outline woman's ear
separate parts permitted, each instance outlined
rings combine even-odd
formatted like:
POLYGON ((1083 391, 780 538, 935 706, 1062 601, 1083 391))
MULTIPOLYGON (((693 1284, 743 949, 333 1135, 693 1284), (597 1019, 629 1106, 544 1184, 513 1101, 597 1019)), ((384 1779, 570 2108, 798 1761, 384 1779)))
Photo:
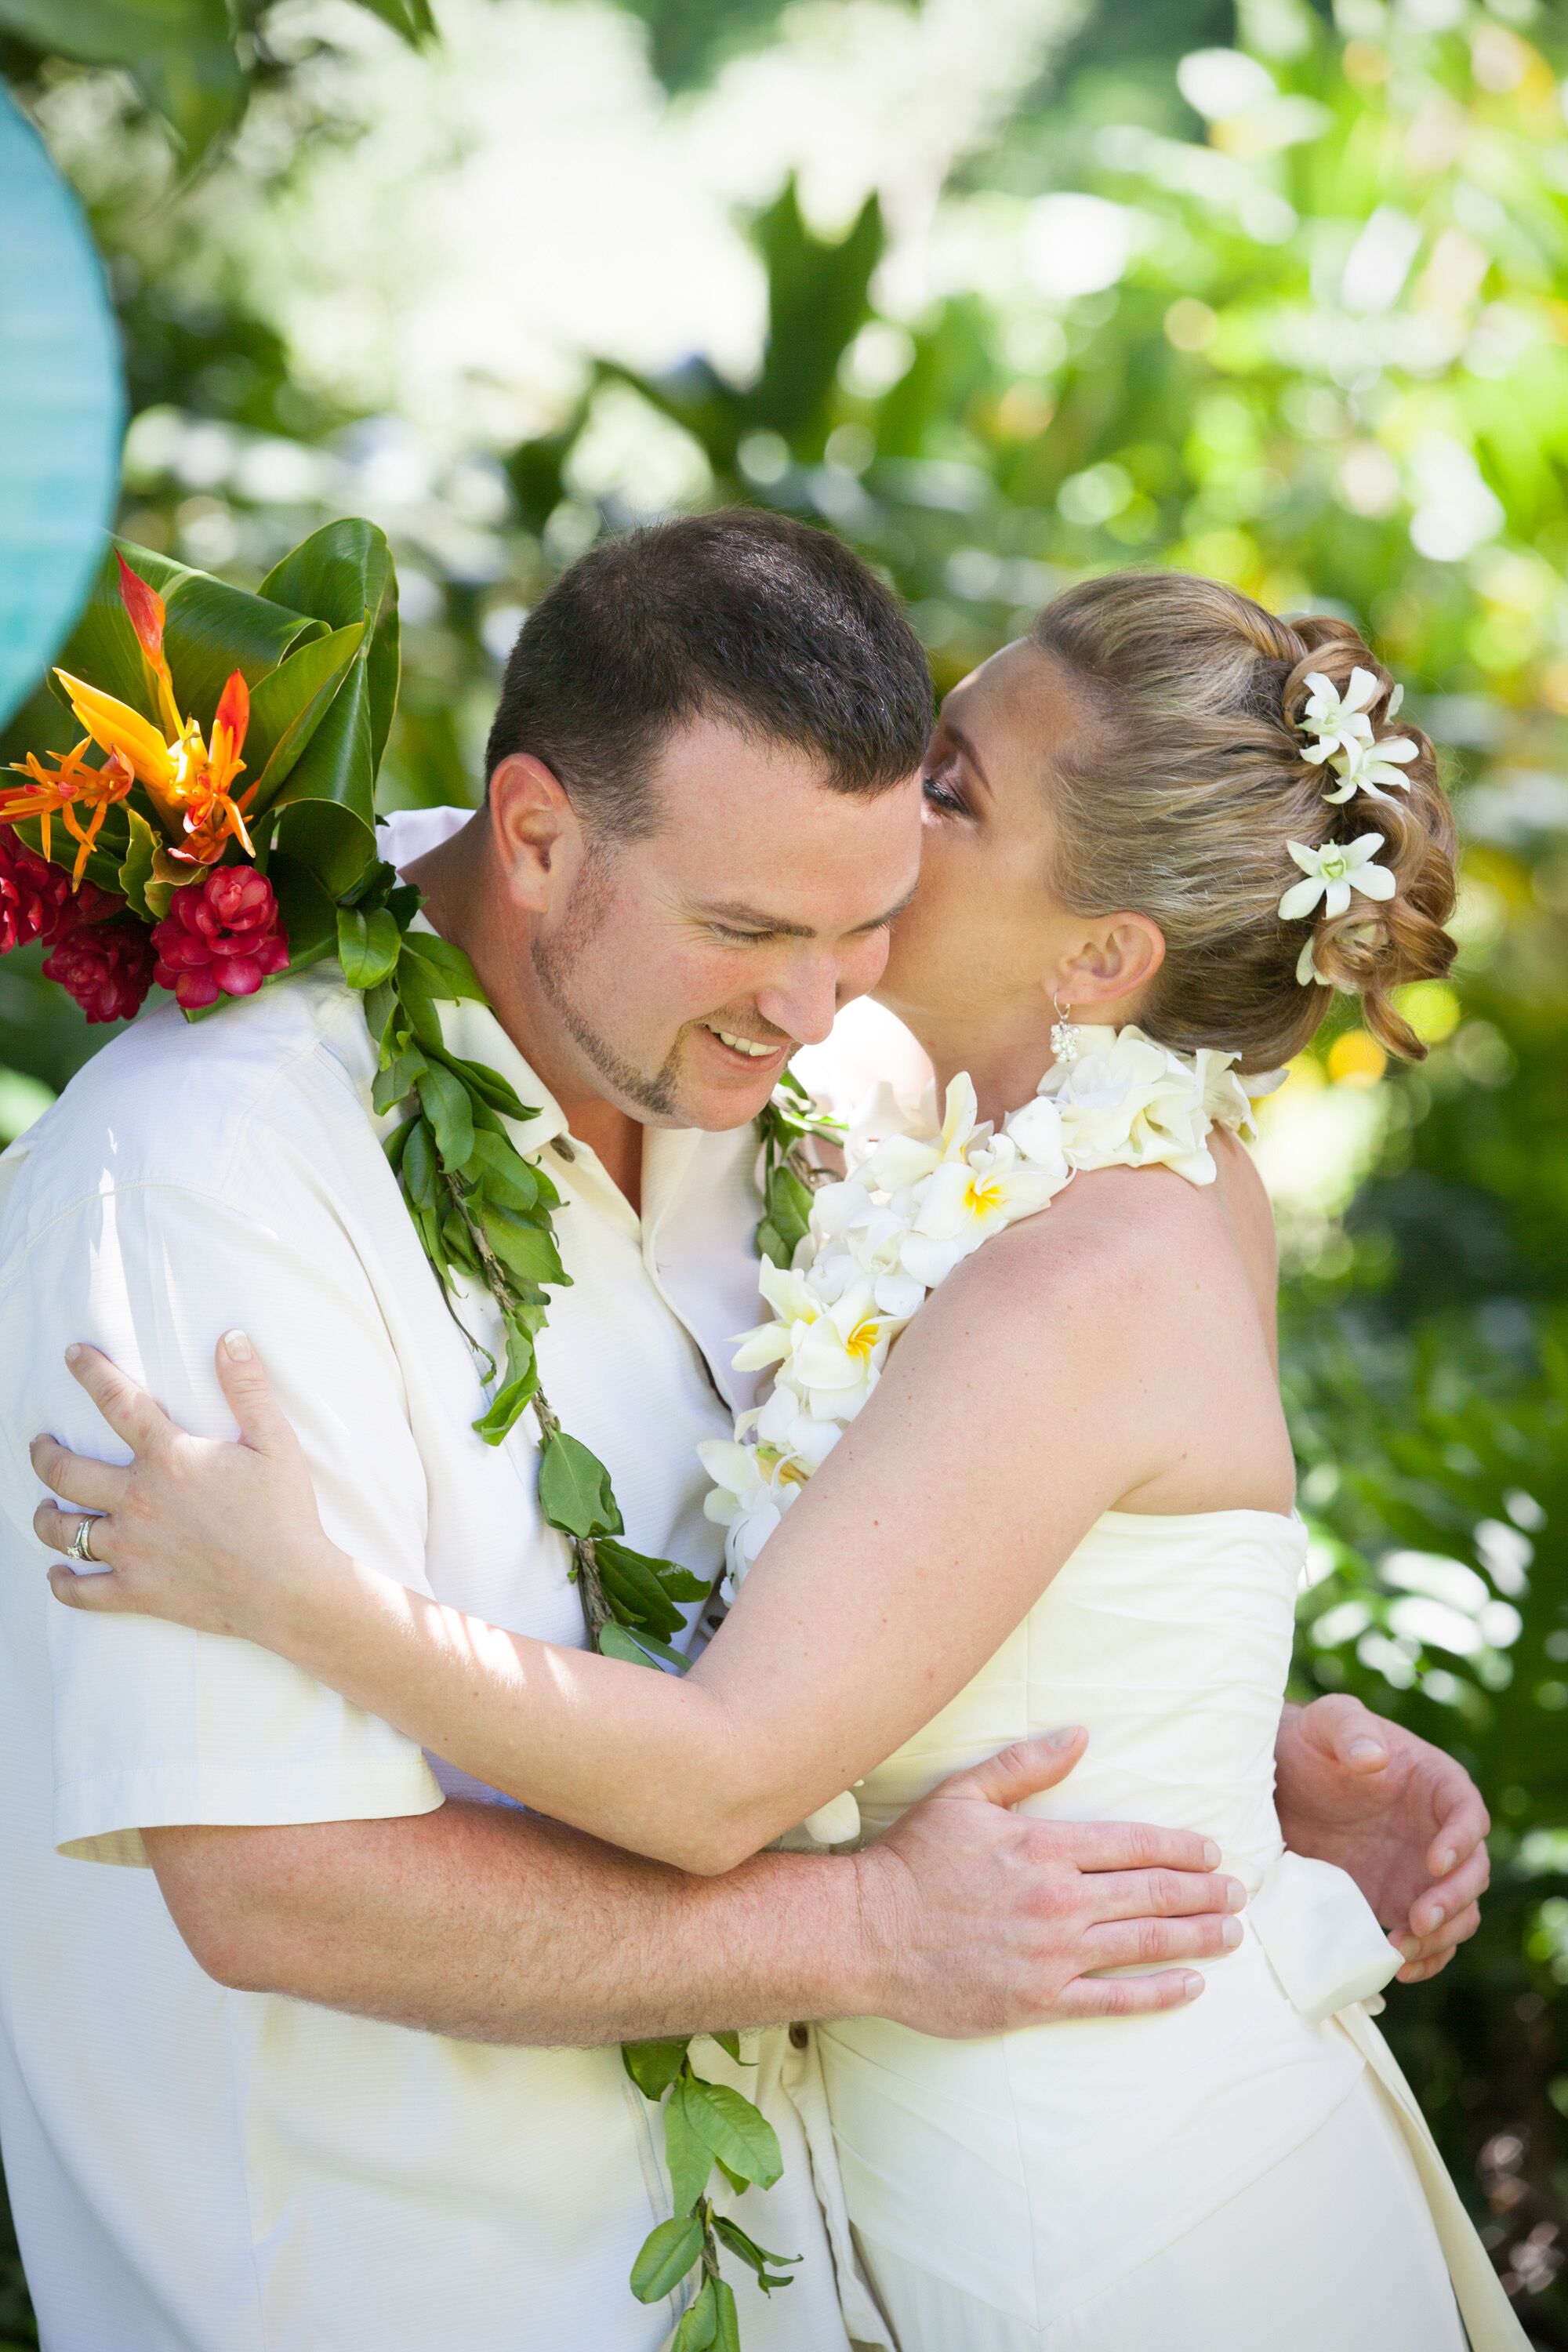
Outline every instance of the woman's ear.
POLYGON ((513 753, 499 762, 489 780, 489 803, 495 846, 514 905, 535 915, 547 913, 564 863, 570 865, 569 850, 580 845, 580 827, 567 794, 552 771, 533 754, 513 753))
POLYGON ((1050 984, 1056 995, 1077 1013, 1122 1004, 1144 992, 1161 969, 1165 956, 1165 940, 1158 925, 1144 915, 1130 911, 1100 919, 1082 936, 1079 944, 1059 962, 1050 984))

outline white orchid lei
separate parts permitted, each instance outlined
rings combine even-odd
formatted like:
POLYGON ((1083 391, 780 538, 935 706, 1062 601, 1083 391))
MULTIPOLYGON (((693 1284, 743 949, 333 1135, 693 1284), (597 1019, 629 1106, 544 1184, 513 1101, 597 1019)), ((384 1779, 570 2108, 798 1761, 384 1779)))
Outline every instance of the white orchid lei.
MULTIPOLYGON (((974 1087, 963 1073, 948 1086, 941 1131, 878 1137, 863 1125, 849 1140, 850 1172, 813 1195, 807 1229, 787 1267, 763 1263, 759 1286, 772 1314, 743 1338, 734 1360, 738 1370, 773 1370, 772 1386, 761 1404, 739 1416, 733 1440, 708 1442, 698 1450, 713 1486, 704 1509, 725 1528, 725 1597, 731 1597, 792 1503, 873 1393, 893 1343, 934 1288, 992 1235, 1046 1207, 1079 1171, 1114 1166, 1167 1166, 1197 1185, 1212 1183, 1217 1171, 1206 1140, 1214 1125, 1248 1132, 1252 1097, 1233 1069, 1237 1055, 1207 1050, 1179 1055, 1131 1026, 1078 1028, 1076 1056, 1047 1070, 1034 1098, 996 1127, 978 1119, 974 1087)), ((837 1843, 858 1832, 857 1801, 845 1793, 814 1813, 804 1825, 819 1843, 837 1843)))
MULTIPOLYGON (((1384 689, 1373 673, 1357 665, 1342 692, 1321 671, 1307 674, 1308 698, 1297 729, 1312 739, 1302 751, 1303 761, 1333 775, 1337 785, 1324 793, 1325 802, 1338 805, 1350 802, 1359 791, 1375 802, 1391 802, 1391 787, 1408 792, 1410 780, 1402 771, 1419 755, 1418 742, 1407 735, 1377 739, 1370 713, 1384 689)), ((1331 919, 1348 911, 1353 891, 1379 902, 1394 897, 1395 875, 1375 861, 1385 836, 1373 830, 1346 844, 1331 840, 1319 848, 1291 841, 1287 848, 1304 876, 1283 893, 1278 911, 1285 921, 1313 917, 1320 901, 1331 919)), ((1297 961, 1296 976, 1301 985, 1329 985, 1314 961, 1310 936, 1297 961)), ((1389 696, 1384 718, 1392 721, 1403 703, 1403 686, 1395 685, 1389 696)))

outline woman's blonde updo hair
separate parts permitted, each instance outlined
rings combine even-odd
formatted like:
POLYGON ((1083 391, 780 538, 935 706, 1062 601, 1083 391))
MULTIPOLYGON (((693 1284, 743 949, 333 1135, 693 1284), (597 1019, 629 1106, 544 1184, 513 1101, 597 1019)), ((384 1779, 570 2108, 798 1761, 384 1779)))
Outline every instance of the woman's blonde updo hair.
POLYGON ((1454 824, 1428 739, 1404 721, 1387 723, 1393 679, 1348 622, 1321 615, 1288 623, 1224 583, 1174 572, 1121 572, 1080 583, 1053 601, 1034 624, 1032 642, 1067 666, 1091 699, 1092 719, 1075 746, 1051 755, 1055 890, 1076 913, 1143 912, 1160 925, 1167 949, 1141 1023, 1170 1047, 1233 1049, 1247 1071, 1277 1066, 1308 1044, 1330 1007, 1330 987, 1298 982, 1297 961, 1310 933, 1314 965, 1327 983, 1362 997, 1366 1027, 1391 1051, 1419 1059, 1426 1050, 1390 1001, 1396 986, 1447 972, 1456 950, 1444 927, 1455 905, 1454 824), (1310 740, 1296 727, 1309 698, 1308 673, 1321 672, 1342 692, 1356 667, 1371 671, 1382 689, 1367 714, 1376 736, 1407 735, 1418 751, 1385 802, 1358 793, 1338 806, 1325 800, 1335 772, 1303 760, 1310 740), (1395 896, 1380 903, 1356 893, 1343 916, 1282 921, 1278 901, 1301 875, 1286 845, 1350 841, 1370 831, 1384 836, 1376 859, 1396 877, 1395 896))

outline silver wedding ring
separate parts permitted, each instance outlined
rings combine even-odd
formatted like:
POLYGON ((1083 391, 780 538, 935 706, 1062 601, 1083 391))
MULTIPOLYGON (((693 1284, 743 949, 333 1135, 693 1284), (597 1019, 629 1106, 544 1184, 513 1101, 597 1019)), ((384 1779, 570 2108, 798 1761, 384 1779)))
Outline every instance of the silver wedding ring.
POLYGON ((89 1516, 79 1519, 76 1532, 68 1547, 68 1557, 80 1563, 95 1562, 95 1557, 91 1549, 90 1535, 94 1521, 89 1516))

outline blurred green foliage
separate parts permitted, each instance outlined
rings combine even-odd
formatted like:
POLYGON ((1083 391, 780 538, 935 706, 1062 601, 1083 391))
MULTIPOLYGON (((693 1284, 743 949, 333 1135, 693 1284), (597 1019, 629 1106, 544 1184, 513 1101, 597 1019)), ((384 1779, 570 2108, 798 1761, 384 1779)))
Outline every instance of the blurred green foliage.
MULTIPOLYGON (((1349 1688, 1461 1756, 1493 1805, 1497 1879, 1480 1934, 1440 1979, 1392 2000, 1387 2021, 1537 2342, 1568 2347, 1568 194, 1563 98, 1568 23, 1535 0, 1340 0, 1333 14, 1299 0, 1098 0, 947 191, 952 291, 912 317, 886 315, 878 275, 887 231, 875 199, 846 227, 824 231, 786 185, 752 225, 770 293, 765 351, 754 379, 735 382, 701 352, 658 380, 594 359, 550 432, 512 448, 429 449, 395 418, 353 415, 290 379, 286 350, 235 272, 189 269, 200 201, 142 202, 132 171, 94 184, 94 221, 120 295, 133 395, 124 526, 130 537, 250 582, 326 513, 367 509, 392 531, 403 584, 405 686, 385 778, 393 802, 471 801, 500 663, 524 609, 577 551, 653 509, 647 481, 680 478, 690 500, 751 499, 820 520, 858 546, 907 596, 942 687, 1016 631, 1058 584, 1089 568, 1169 562, 1233 580, 1278 606, 1341 609, 1373 631, 1448 759, 1467 840, 1459 967, 1410 1005, 1433 1053, 1419 1071, 1392 1072, 1346 1006, 1270 1108, 1263 1147, 1286 1246, 1285 1368, 1315 1549, 1299 1661, 1299 1691, 1349 1688)), ((98 1042, 16 957, 0 971, 0 1125, 15 1128, 98 1042)), ((774 26, 769 1, 631 0, 667 85, 687 87, 774 26)), ((254 10, 239 42, 254 74, 288 75, 254 10)), ((79 68, 15 52, 24 98, 79 68)), ((130 156, 150 134, 130 96, 114 120, 130 156)), ((289 118, 300 143, 348 133, 302 108, 289 118)))

